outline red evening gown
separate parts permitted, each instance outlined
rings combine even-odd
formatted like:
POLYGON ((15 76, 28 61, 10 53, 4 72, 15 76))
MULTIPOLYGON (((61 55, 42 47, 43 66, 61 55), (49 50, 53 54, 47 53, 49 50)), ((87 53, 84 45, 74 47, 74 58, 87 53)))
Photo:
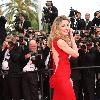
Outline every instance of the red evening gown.
MULTIPOLYGON (((53 40, 53 46, 58 53, 60 55, 58 56, 59 58, 58 66, 56 72, 51 76, 50 81, 50 87, 53 88, 54 88, 53 99, 54 100, 76 100, 76 99, 72 85, 71 81, 70 80, 70 71, 71 73, 70 68, 70 64, 68 59, 69 55, 62 50, 57 46, 57 43, 58 39, 54 39, 56 40, 53 40)), ((55 65, 53 61, 53 72, 55 69, 55 65)))

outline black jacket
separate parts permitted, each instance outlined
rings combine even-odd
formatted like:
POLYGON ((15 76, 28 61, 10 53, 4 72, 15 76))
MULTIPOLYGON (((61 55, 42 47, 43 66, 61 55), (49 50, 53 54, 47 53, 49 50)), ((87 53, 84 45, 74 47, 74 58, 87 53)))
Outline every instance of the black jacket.
POLYGON ((1 16, 0 19, 0 44, 2 44, 7 34, 6 35, 5 25, 7 21, 4 16, 1 16))
POLYGON ((100 26, 100 18, 94 17, 92 21, 92 26, 96 26, 94 25, 99 26, 100 26))
POLYGON ((84 30, 85 28, 85 24, 86 26, 84 19, 76 19, 76 29, 79 30, 84 30))
POLYGON ((91 22, 93 21, 87 21, 89 22, 85 21, 85 29, 87 30, 91 29, 93 23, 91 22))
POLYGON ((23 51, 21 47, 16 45, 17 46, 13 46, 15 47, 11 50, 10 50, 9 54, 10 52, 10 58, 8 62, 9 66, 9 73, 18 73, 22 71, 23 66, 24 56, 23 51))

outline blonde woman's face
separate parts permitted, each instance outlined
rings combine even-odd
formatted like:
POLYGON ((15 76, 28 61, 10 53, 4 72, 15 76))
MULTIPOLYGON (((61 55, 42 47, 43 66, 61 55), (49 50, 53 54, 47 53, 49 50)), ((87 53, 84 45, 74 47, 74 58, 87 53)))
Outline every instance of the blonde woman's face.
POLYGON ((67 20, 63 20, 60 25, 61 34, 64 35, 68 35, 70 27, 69 21, 67 20))

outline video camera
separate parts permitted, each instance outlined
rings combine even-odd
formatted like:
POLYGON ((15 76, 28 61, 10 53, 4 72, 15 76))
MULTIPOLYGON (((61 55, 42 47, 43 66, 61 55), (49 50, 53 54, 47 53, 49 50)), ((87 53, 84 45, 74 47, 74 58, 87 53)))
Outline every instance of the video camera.
POLYGON ((43 7, 43 11, 44 17, 43 15, 42 22, 44 22, 49 23, 50 22, 49 13, 49 9, 47 7, 43 7))
POLYGON ((76 15, 78 11, 73 9, 71 6, 70 11, 69 17, 75 17, 75 15, 76 15))
POLYGON ((75 29, 75 23, 74 25, 75 19, 75 17, 78 11, 73 9, 71 6, 69 17, 70 17, 71 24, 71 28, 75 29))
POLYGON ((47 7, 43 7, 43 12, 44 14, 48 14, 49 13, 49 9, 47 7))

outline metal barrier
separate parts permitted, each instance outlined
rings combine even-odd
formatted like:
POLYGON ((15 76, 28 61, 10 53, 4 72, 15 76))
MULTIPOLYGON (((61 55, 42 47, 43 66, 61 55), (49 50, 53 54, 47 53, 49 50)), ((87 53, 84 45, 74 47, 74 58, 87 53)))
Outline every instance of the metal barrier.
POLYGON ((77 67, 71 68, 72 70, 77 69, 89 69, 96 68, 100 68, 100 66, 83 66, 81 67, 77 67))
MULTIPOLYGON (((43 74, 45 73, 46 75, 46 72, 49 77, 49 79, 52 73, 53 69, 45 69, 43 70, 39 70, 35 71, 37 72, 41 75, 39 77, 40 81, 41 85, 40 83, 40 88, 41 100, 45 100, 47 99, 43 97, 44 93, 43 95, 43 88, 44 90, 43 85, 43 79, 44 81, 43 77, 44 79, 43 74)), ((100 68, 100 66, 91 66, 85 67, 87 66, 84 66, 80 67, 70 68, 73 70, 80 69, 78 70, 85 69, 91 69, 100 68)), ((0 77, 2 74, 3 77, 8 74, 7 70, 5 73, 2 71, 1 70, 0 77)), ((52 100, 52 91, 50 87, 49 91, 50 95, 49 100, 52 100)), ((19 73, 22 74, 23 74, 23 72, 19 73)))

